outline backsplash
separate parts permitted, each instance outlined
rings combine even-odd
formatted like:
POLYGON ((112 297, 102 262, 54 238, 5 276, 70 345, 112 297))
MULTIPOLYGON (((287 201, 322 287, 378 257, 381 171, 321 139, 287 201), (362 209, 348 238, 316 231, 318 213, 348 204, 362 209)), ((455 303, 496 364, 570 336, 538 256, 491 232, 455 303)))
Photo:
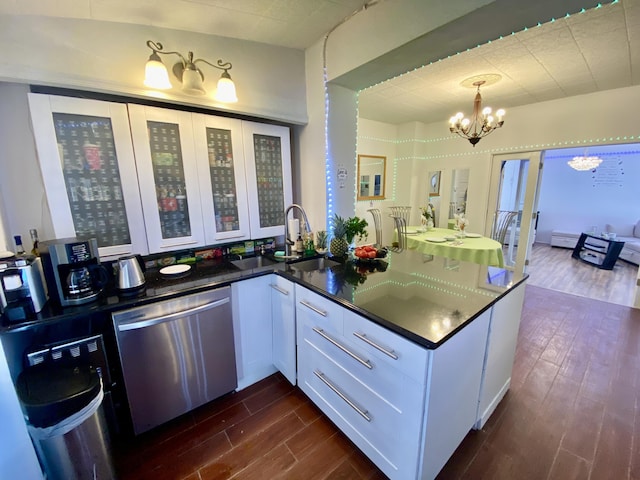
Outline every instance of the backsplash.
POLYGON ((266 251, 273 251, 276 247, 275 238, 264 239, 252 240, 202 248, 177 251, 163 254, 150 255, 145 258, 145 268, 152 269, 168 265, 184 263, 191 264, 199 261, 220 258, 230 255, 253 255, 260 251, 263 246, 266 251))

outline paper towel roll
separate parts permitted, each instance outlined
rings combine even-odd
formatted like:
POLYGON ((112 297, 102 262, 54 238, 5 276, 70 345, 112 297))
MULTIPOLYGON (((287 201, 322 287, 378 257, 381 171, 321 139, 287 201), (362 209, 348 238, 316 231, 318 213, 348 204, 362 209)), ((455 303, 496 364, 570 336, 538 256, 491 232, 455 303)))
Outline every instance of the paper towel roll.
POLYGON ((291 240, 295 242, 298 237, 300 233, 300 224, 299 220, 294 218, 295 219, 289 219, 288 222, 289 237, 290 239, 291 240))

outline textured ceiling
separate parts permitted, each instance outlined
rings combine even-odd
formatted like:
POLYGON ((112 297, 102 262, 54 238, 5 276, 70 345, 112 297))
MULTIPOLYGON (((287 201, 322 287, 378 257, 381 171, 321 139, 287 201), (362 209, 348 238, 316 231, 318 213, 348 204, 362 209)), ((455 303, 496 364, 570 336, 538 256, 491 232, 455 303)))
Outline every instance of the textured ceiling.
POLYGON ((153 26, 241 39, 299 49, 304 49, 312 45, 341 21, 371 1, 361 0, 54 0, 1 0, 0 5, 0 14, 35 15, 70 18, 78 18, 153 26))
POLYGON ((362 91, 359 98, 359 113, 361 117, 394 124, 416 121, 428 123, 447 120, 458 111, 471 114, 475 89, 459 85, 466 78, 484 74, 498 74, 503 77, 498 83, 482 88, 483 105, 496 109, 512 107, 639 84, 640 80, 640 0, 621 0, 614 3, 563 18, 499 39, 384 82, 362 91))
MULTIPOLYGON (((414 121, 430 122, 445 121, 457 111, 471 112, 474 90, 459 85, 464 79, 481 74, 500 74, 503 80, 482 90, 484 105, 506 108, 576 95, 640 84, 640 0, 619 0, 612 3, 519 32, 491 42, 412 71, 364 90, 360 93, 359 106, 361 117, 396 124, 414 121)), ((336 25, 367 4, 374 7, 379 0, 68 0, 1 0, 0 14, 35 15, 90 19, 147 25, 205 33, 300 49, 304 49, 314 44, 336 25)))

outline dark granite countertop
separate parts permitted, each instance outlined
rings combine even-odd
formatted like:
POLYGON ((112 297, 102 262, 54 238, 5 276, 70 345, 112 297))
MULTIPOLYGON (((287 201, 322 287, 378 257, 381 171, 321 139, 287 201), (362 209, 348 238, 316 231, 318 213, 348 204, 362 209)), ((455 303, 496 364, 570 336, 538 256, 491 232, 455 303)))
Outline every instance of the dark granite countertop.
POLYGON ((364 262, 344 261, 339 263, 327 258, 314 269, 303 263, 288 264, 281 262, 255 269, 240 270, 226 260, 206 260, 193 265, 188 275, 177 278, 167 278, 154 269, 146 272, 146 289, 134 296, 119 296, 113 287, 94 302, 76 307, 55 307, 49 302, 33 321, 16 324, 0 324, 0 333, 24 330, 44 323, 57 322, 102 312, 107 314, 119 310, 231 284, 235 281, 275 272, 334 301, 428 348, 439 346, 467 323, 489 308, 504 294, 523 281, 526 277, 517 278, 508 270, 426 255, 410 250, 399 253, 390 252, 385 259, 364 262))

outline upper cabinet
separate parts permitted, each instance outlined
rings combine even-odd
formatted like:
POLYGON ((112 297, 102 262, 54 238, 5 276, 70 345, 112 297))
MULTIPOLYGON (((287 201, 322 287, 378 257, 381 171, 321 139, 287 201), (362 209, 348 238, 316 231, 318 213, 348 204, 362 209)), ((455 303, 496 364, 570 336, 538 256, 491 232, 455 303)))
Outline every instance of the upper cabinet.
POLYGON ((56 238, 77 237, 97 237, 101 259, 114 259, 121 255, 158 253, 230 242, 284 235, 284 209, 292 202, 290 128, 197 113, 132 104, 124 104, 37 94, 30 94, 29 99, 37 147, 56 238))
POLYGON ((202 198, 202 209, 204 224, 205 240, 207 244, 212 244, 250 238, 249 213, 246 191, 245 159, 242 136, 242 124, 240 120, 199 114, 193 114, 192 118, 193 122, 196 156, 200 190, 202 198))
POLYGON ((100 101, 35 94, 29 94, 29 103, 34 133, 44 185, 52 217, 55 238, 82 237, 97 237, 100 257, 104 259, 135 253, 148 254, 146 237, 126 106, 121 104, 100 101))
POLYGON ((290 132, 287 127, 250 122, 242 122, 245 155, 246 159, 247 189, 250 211, 250 218, 251 234, 253 238, 261 238, 273 236, 284 235, 285 220, 284 215, 285 210, 292 202, 290 132))
POLYGON ((153 253, 190 248, 204 245, 204 232, 198 174, 195 158, 195 149, 191 114, 187 112, 129 104, 129 114, 143 208, 149 246, 149 251, 153 253))

